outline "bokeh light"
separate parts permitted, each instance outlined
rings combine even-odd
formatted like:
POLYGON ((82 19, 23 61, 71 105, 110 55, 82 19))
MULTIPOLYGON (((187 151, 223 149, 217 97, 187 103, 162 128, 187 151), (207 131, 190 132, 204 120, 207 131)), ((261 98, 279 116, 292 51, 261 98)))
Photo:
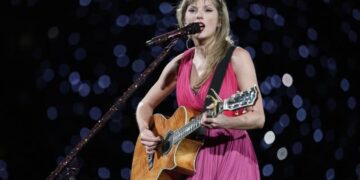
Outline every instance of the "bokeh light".
POLYGON ((100 167, 98 170, 98 175, 100 179, 110 179, 111 176, 110 171, 108 168, 104 167, 100 167))
MULTIPOLYGON (((63 2, 31 0, 26 1, 12 0, 4 5, 4 19, 2 27, 5 31, 3 41, 7 48, 3 54, 4 64, 2 68, 2 111, 4 123, 0 127, 0 179, 27 179, 30 173, 33 179, 43 179, 82 138, 86 137, 111 106, 161 53, 167 43, 147 47, 145 42, 155 36, 178 28, 175 14, 177 2, 172 1, 86 0, 63 2), (29 153, 33 156, 20 156, 29 153)), ((335 1, 331 0, 313 1, 295 0, 289 1, 285 0, 273 2, 228 1, 231 35, 236 45, 245 49, 249 54, 255 67, 259 88, 262 96, 266 119, 263 129, 248 131, 258 159, 261 179, 360 179, 360 165, 357 158, 360 151, 359 138, 359 89, 358 85, 359 55, 360 10, 354 0, 335 1)), ((132 157, 139 131, 136 122, 136 109, 138 104, 157 79, 167 63, 188 48, 185 37, 177 41, 175 46, 144 82, 110 118, 108 122, 81 152, 81 168, 78 179, 130 179, 132 157)), ((176 96, 173 91, 153 112, 169 116, 177 109, 176 96)), ((190 49, 195 44, 190 42, 190 49)))
POLYGON ((272 144, 275 140, 275 135, 273 131, 269 131, 265 134, 264 139, 265 143, 268 144, 272 144))
POLYGON ((272 175, 274 170, 274 168, 272 164, 265 164, 267 165, 263 166, 262 171, 262 175, 266 177, 268 177, 272 175))

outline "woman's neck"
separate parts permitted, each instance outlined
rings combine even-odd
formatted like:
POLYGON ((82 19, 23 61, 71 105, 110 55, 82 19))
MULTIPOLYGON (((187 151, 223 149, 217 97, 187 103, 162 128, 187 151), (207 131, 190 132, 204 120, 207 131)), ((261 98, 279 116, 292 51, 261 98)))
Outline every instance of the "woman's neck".
POLYGON ((208 52, 210 52, 212 47, 213 47, 214 43, 214 41, 212 37, 211 39, 203 40, 204 41, 194 40, 195 48, 195 53, 196 53, 198 57, 200 57, 204 59, 206 59, 207 55, 211 53, 208 52))

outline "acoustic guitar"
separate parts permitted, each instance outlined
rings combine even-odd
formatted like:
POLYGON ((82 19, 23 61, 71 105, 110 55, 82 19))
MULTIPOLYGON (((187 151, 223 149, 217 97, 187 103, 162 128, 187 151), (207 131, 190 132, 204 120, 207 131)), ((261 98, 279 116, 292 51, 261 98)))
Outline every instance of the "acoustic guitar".
MULTIPOLYGON (((202 113, 182 106, 180 106, 170 118, 168 118, 160 114, 154 114, 151 119, 151 130, 155 136, 160 136, 162 140, 158 146, 155 153, 151 154, 147 154, 145 149, 141 142, 140 135, 137 139, 132 162, 131 177, 132 180, 155 180, 178 179, 183 175, 192 175, 195 171, 195 163, 196 157, 203 143, 201 140, 197 139, 194 132, 201 127, 201 121, 202 113)), ((254 86, 249 89, 241 92, 237 92, 227 99, 223 100, 213 91, 216 97, 211 96, 207 96, 207 98, 211 98, 215 108, 206 111, 208 116, 216 117, 221 112, 239 110, 246 112, 247 108, 251 107, 255 102, 257 98, 257 87, 254 86)))

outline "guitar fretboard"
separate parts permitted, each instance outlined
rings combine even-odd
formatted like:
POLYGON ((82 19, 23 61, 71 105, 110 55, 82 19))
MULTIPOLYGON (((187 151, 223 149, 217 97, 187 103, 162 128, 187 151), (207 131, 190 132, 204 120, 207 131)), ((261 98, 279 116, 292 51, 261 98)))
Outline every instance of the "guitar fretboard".
MULTIPOLYGON (((257 98, 257 93, 258 93, 256 84, 253 87, 247 90, 233 94, 230 98, 223 100, 225 101, 220 101, 214 102, 216 107, 212 109, 207 110, 207 114, 211 117, 216 117, 218 114, 223 112, 223 110, 234 110, 247 107, 253 105, 254 105, 255 101, 257 98)), ((201 114, 195 117, 191 121, 181 128, 174 131, 173 132, 171 139, 172 144, 176 144, 177 143, 198 129, 201 125, 201 118, 203 114, 202 112, 201 114)))
POLYGON ((175 144, 198 129, 201 125, 201 121, 202 114, 201 114, 197 116, 183 127, 174 131, 173 140, 173 144, 175 144))

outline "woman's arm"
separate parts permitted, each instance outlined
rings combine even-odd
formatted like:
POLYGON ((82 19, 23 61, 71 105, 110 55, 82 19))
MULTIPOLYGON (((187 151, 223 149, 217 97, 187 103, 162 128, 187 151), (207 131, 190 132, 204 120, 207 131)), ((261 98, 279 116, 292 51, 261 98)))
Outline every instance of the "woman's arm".
POLYGON ((142 144, 145 146, 147 153, 153 153, 157 145, 161 140, 159 137, 155 137, 153 133, 149 129, 149 123, 150 119, 153 114, 153 110, 175 89, 176 85, 176 79, 178 67, 178 62, 181 54, 176 57, 166 65, 159 78, 156 83, 152 86, 148 92, 138 105, 136 112, 136 118, 140 133, 141 139, 142 144))
POLYGON ((139 102, 136 113, 136 117, 139 128, 140 131, 145 128, 149 128, 149 122, 148 122, 153 113, 153 110, 176 88, 176 80, 178 65, 178 60, 180 56, 180 55, 176 57, 166 65, 159 78, 157 81, 150 89, 141 101, 139 102))
MULTIPOLYGON (((248 112, 239 116, 230 117, 220 114, 215 118, 204 118, 203 124, 208 127, 220 128, 243 129, 251 129, 262 128, 265 122, 265 118, 263 106, 262 101, 262 97, 259 89, 258 88, 259 93, 256 101, 251 111, 248 112)), ((255 85, 259 87, 258 85, 255 68, 251 57, 245 49, 237 47, 233 53, 231 61, 233 69, 235 73, 238 85, 241 91, 251 88, 255 85)))

